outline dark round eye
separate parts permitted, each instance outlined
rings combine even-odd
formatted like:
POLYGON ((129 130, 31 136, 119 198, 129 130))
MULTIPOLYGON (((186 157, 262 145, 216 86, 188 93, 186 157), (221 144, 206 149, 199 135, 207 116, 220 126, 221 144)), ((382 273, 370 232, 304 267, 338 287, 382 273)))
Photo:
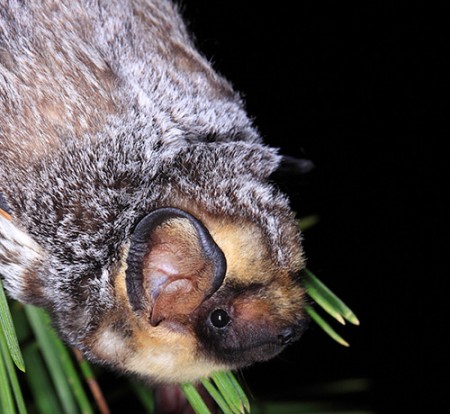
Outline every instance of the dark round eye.
POLYGON ((217 328, 223 328, 229 323, 230 319, 230 318, 227 312, 221 309, 216 309, 211 313, 210 318, 212 324, 217 328))

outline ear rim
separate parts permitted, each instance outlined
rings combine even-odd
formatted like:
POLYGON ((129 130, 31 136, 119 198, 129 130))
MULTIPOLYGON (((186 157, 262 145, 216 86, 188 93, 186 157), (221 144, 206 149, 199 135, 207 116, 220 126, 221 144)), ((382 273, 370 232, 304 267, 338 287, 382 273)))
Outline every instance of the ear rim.
POLYGON ((154 210, 142 218, 135 227, 130 239, 130 245, 126 261, 127 265, 125 280, 128 298, 133 311, 137 313, 146 309, 146 305, 143 278, 143 270, 144 258, 148 251, 148 242, 151 231, 166 221, 175 218, 183 218, 188 220, 194 227, 198 234, 201 250, 206 259, 214 263, 214 271, 211 288, 205 294, 205 300, 211 296, 217 291, 222 284, 225 277, 227 266, 225 255, 214 240, 206 227, 195 217, 183 210, 172 207, 163 207, 154 210))

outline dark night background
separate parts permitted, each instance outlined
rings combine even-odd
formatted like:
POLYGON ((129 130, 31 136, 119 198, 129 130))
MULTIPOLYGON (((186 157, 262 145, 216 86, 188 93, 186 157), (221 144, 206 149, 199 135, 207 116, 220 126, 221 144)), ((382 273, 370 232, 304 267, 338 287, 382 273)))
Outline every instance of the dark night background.
POLYGON ((438 142, 448 135, 447 125, 443 131, 442 69, 444 54, 442 11, 430 4, 418 6, 393 2, 306 2, 190 1, 184 0, 183 12, 201 50, 244 96, 248 110, 267 143, 280 148, 281 153, 312 160, 316 169, 303 176, 277 177, 278 185, 290 195, 294 207, 301 217, 313 213, 320 215, 320 224, 305 233, 304 245, 310 268, 353 308, 361 320, 361 327, 332 325, 351 343, 350 349, 337 345, 314 325, 298 343, 276 360, 245 371, 245 378, 256 397, 288 400, 309 398, 311 387, 340 379, 363 378, 369 380, 369 391, 346 395, 349 404, 382 413, 441 412, 445 373, 439 352, 444 340, 444 304, 439 297, 443 292, 444 275, 437 264, 444 253, 444 245, 438 236, 443 216, 442 203, 446 188, 439 184, 438 142))

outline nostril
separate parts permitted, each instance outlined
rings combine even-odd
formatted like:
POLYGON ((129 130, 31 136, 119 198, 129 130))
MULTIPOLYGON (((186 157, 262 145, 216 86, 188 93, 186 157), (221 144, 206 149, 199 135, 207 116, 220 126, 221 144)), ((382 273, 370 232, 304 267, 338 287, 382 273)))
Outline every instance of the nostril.
POLYGON ((283 330, 278 336, 279 343, 282 345, 286 345, 293 341, 294 335, 294 333, 293 328, 287 328, 283 330))

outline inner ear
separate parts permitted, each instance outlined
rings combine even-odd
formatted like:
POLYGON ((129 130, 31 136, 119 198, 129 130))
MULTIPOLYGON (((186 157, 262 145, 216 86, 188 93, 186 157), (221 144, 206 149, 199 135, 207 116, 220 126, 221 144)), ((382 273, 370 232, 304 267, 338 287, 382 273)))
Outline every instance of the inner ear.
POLYGON ((129 300, 134 312, 147 314, 150 322, 154 326, 166 319, 175 319, 188 315, 221 286, 226 273, 226 262, 223 254, 204 225, 189 213, 175 208, 161 208, 150 213, 139 222, 132 235, 129 252, 127 259, 126 283, 129 300))

